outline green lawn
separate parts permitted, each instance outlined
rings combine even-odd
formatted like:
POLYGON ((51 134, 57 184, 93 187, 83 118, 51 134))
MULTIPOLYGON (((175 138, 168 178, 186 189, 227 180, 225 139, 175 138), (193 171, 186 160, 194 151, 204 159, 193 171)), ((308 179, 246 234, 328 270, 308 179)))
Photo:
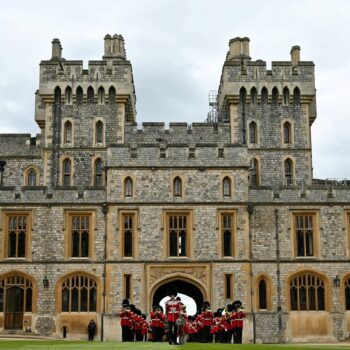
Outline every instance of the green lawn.
POLYGON ((77 349, 82 350, 86 349, 121 350, 132 350, 136 349, 145 350, 158 350, 175 348, 187 350, 201 350, 205 349, 212 350, 221 350, 238 348, 244 350, 294 350, 305 349, 316 350, 339 349, 344 350, 350 348, 350 344, 346 346, 340 344, 324 345, 274 345, 270 344, 258 345, 242 344, 244 345, 224 344, 210 344, 190 343, 183 346, 171 346, 164 342, 160 344, 158 343, 155 344, 151 342, 143 343, 134 343, 106 342, 102 343, 97 341, 92 343, 77 341, 62 341, 14 340, 0 340, 0 349, 42 350, 50 349, 51 350, 64 350, 77 349))

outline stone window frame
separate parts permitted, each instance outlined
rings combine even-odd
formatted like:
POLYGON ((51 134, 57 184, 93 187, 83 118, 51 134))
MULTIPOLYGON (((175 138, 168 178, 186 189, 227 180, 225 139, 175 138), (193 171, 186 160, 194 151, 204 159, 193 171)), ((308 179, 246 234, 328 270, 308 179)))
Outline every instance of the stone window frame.
POLYGON ((256 188, 260 186, 261 186, 261 161, 260 156, 256 155, 253 155, 249 160, 249 186, 252 187, 256 188), (252 168, 251 169, 251 164, 253 160, 254 159, 255 159, 257 163, 256 176, 256 180, 257 178, 256 184, 252 184, 251 181, 251 177, 250 172, 252 168))
POLYGON ((282 91, 282 103, 284 106, 288 106, 290 103, 290 91, 288 87, 289 86, 284 86, 284 87, 282 91))
POLYGON ((296 182, 296 158, 290 155, 287 155, 283 157, 282 162, 282 172, 283 186, 294 186, 296 182), (288 179, 287 181, 285 169, 286 163, 289 159, 291 163, 291 180, 290 184, 288 179))
POLYGON ((61 157, 61 168, 60 166, 61 172, 61 177, 60 175, 61 185, 63 187, 69 187, 73 186, 74 167, 74 162, 72 157, 68 155, 64 155, 62 156, 61 157), (64 165, 66 160, 70 160, 71 165, 70 174, 70 184, 66 186, 65 184, 64 177, 65 179, 64 165))
POLYGON ((285 290, 286 309, 290 312, 329 312, 331 308, 332 303, 331 296, 331 286, 330 279, 324 274, 317 271, 318 270, 301 268, 296 271, 292 272, 286 279, 285 290), (297 277, 305 274, 312 275, 318 278, 322 279, 324 286, 324 302, 325 310, 292 310, 291 306, 291 302, 290 285, 291 281, 297 277))
POLYGON ((71 117, 67 117, 62 120, 62 138, 61 143, 63 147, 73 147, 74 145, 74 125, 73 118, 71 117), (67 142, 66 135, 66 128, 68 123, 70 123, 71 127, 71 141, 69 142, 67 142))
POLYGON ((349 257, 350 255, 350 208, 344 210, 344 219, 345 223, 344 228, 345 237, 346 248, 345 246, 346 252, 346 256, 349 257))
POLYGON ((105 130, 106 132, 105 124, 104 120, 100 117, 96 117, 93 121, 93 145, 96 147, 104 147, 105 145, 105 130), (97 127, 98 123, 101 123, 102 125, 102 142, 97 142, 97 127))
POLYGON ((319 210, 313 209, 307 209, 303 210, 297 209, 291 209, 290 212, 290 227, 291 249, 291 254, 294 259, 314 259, 320 257, 320 219, 319 210), (297 256, 297 249, 296 228, 296 216, 313 216, 313 246, 314 256, 297 256))
POLYGON ((59 314, 64 314, 68 315, 75 314, 81 314, 85 315, 89 314, 93 315, 101 311, 101 298, 102 294, 101 289, 101 281, 99 277, 90 273, 86 271, 80 270, 75 270, 61 276, 57 281, 55 288, 55 295, 56 303, 55 301, 56 311, 59 314), (85 311, 82 312, 78 311, 62 312, 62 286, 63 282, 70 278, 74 276, 79 276, 77 275, 87 277, 92 279, 96 282, 97 288, 97 294, 96 311, 87 312, 85 311))
POLYGON ((221 173, 221 179, 220 183, 221 187, 220 191, 221 193, 221 197, 225 199, 226 198, 232 198, 233 192, 233 184, 234 178, 231 174, 227 173, 223 173, 222 175, 221 173), (230 183, 229 184, 229 194, 227 195, 225 195, 225 186, 224 182, 227 178, 228 179, 230 183))
POLYGON ((163 254, 163 258, 173 260, 189 259, 193 257, 193 235, 194 229, 193 225, 194 221, 193 213, 193 209, 184 209, 178 208, 180 209, 163 209, 163 224, 162 228, 163 232, 163 248, 164 246, 163 254), (170 251, 169 228, 169 219, 168 221, 169 216, 173 216, 176 215, 186 215, 187 219, 186 246, 186 252, 187 252, 186 256, 170 256, 170 251))
POLYGON ((223 299, 226 300, 233 300, 234 292, 234 284, 233 282, 234 278, 233 273, 224 273, 224 292, 223 299), (228 283, 229 281, 230 288, 228 291, 228 283))
POLYGON ((259 132, 259 123, 257 120, 253 119, 254 120, 249 120, 247 124, 248 124, 247 131, 248 129, 248 145, 251 147, 259 147, 260 143, 259 132), (255 130, 255 142, 251 142, 251 126, 254 126, 255 130))
POLYGON ((273 286, 272 281, 270 276, 264 273, 260 273, 256 278, 254 284, 255 292, 256 290, 255 297, 255 308, 261 312, 268 312, 272 311, 272 284, 273 286), (264 280, 266 284, 266 306, 268 306, 264 309, 260 309, 260 298, 259 285, 262 280, 264 280))
POLYGON ((236 243, 237 239, 238 211, 236 208, 226 208, 222 209, 217 209, 217 225, 218 241, 217 239, 218 245, 218 256, 223 259, 232 259, 238 256, 238 247, 236 243), (232 256, 224 256, 224 243, 223 220, 223 216, 228 215, 232 216, 232 233, 231 244, 232 256))
POLYGON ((95 244, 94 246, 96 232, 97 228, 96 227, 96 209, 91 210, 67 209, 64 213, 64 254, 65 260, 95 260, 95 244), (88 242, 89 246, 88 248, 89 252, 87 257, 72 257, 72 216, 89 216, 89 238, 88 242))
POLYGON ((38 167, 34 165, 30 165, 24 169, 24 186, 29 186, 33 187, 40 186, 40 171, 38 167), (36 178, 36 183, 34 186, 29 184, 29 173, 34 170, 36 178))
POLYGON ((82 85, 78 85, 75 90, 74 94, 73 95, 73 102, 78 105, 82 105, 85 101, 86 100, 86 96, 84 92, 83 86, 82 85), (79 92, 81 91, 82 93, 80 97, 80 95, 78 96, 78 90, 79 92), (78 101, 78 97, 82 99, 78 101))
POLYGON ((99 159, 102 163, 102 178, 101 185, 97 186, 100 187, 106 186, 105 185, 105 171, 103 170, 104 164, 102 157, 99 155, 92 157, 91 162, 92 171, 91 186, 97 187, 96 183, 96 174, 97 176, 96 168, 96 164, 99 159))
POLYGON ((118 209, 118 222, 119 240, 120 244, 119 245, 119 256, 123 259, 129 260, 138 258, 139 254, 139 209, 118 209), (124 220, 123 220, 125 216, 133 216, 132 241, 132 255, 128 257, 124 256, 124 246, 125 242, 124 231, 124 220))
POLYGON ((106 101, 106 95, 105 91, 104 86, 101 85, 98 87, 97 94, 98 105, 104 105, 106 101))
POLYGON ((31 238, 34 224, 33 219, 33 212, 30 210, 2 210, 2 227, 1 227, 3 234, 3 240, 2 259, 11 260, 22 260, 31 261, 31 238), (13 216, 26 217, 27 227, 26 231, 25 244, 25 257, 8 257, 8 242, 9 218, 13 216))
POLYGON ((172 197, 172 198, 183 199, 185 195, 185 189, 186 179, 184 175, 182 174, 176 173, 172 175, 170 181, 170 190, 172 197), (174 184, 176 178, 179 178, 181 181, 181 195, 175 195, 175 191, 174 184))
POLYGON ((294 122, 295 121, 288 118, 282 118, 281 121, 281 146, 284 148, 290 148, 294 146, 294 126, 295 126, 294 122), (287 121, 290 125, 290 141, 289 143, 285 143, 284 140, 284 126, 287 121))
POLYGON ((122 290, 123 295, 123 299, 128 299, 130 303, 133 303, 133 274, 131 273, 123 273, 122 290), (127 294, 127 289, 129 289, 128 293, 127 294), (127 286, 127 283, 129 283, 129 286, 127 286), (129 281, 128 279, 129 277, 129 281))
POLYGON ((131 174, 126 174, 128 175, 123 176, 121 180, 122 180, 122 192, 121 190, 122 199, 134 199, 136 194, 136 180, 135 176, 131 174), (126 181, 129 177, 130 178, 132 182, 132 194, 130 195, 126 195, 126 181))
MULTIPOLYGON (((31 285, 32 293, 32 310, 30 311, 25 311, 25 295, 24 298, 24 304, 23 306, 24 310, 23 315, 31 315, 37 313, 38 290, 38 286, 35 278, 34 278, 30 275, 24 272, 16 270, 11 270, 0 275, 0 288, 5 288, 7 280, 5 279, 18 276, 23 278, 26 280, 30 281, 31 285)), ((5 313, 5 309, 6 301, 5 296, 4 294, 3 305, 3 309, 2 313, 0 310, 0 315, 4 315, 5 313)))
POLYGON ((64 93, 64 103, 67 105, 72 105, 73 103, 73 91, 72 87, 68 85, 69 86, 66 86, 64 93))
POLYGON ((340 299, 340 303, 344 312, 349 312, 350 310, 350 308, 347 309, 346 306, 346 293, 345 289, 348 285, 350 289, 350 273, 346 273, 341 279, 340 287, 340 291, 339 295, 340 299))

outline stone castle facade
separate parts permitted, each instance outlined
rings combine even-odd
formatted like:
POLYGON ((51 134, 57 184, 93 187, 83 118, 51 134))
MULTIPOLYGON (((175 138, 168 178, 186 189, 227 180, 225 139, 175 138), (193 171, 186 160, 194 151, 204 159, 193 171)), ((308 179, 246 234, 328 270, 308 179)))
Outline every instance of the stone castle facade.
POLYGON ((61 337, 67 331, 67 337, 85 337, 88 322, 94 318, 98 325, 98 335, 105 340, 120 339, 118 311, 125 296, 145 312, 166 295, 169 288, 175 284, 179 292, 189 295, 199 304, 208 299, 215 310, 235 298, 243 301, 248 315, 243 333, 245 342, 335 341, 349 338, 350 327, 350 181, 314 180, 312 173, 311 127, 316 117, 316 95, 313 62, 300 61, 300 47, 292 47, 290 61, 272 62, 272 69, 268 70, 264 61, 250 59, 248 38, 237 38, 230 40, 212 116, 204 123, 169 123, 143 123, 141 128, 136 123, 136 100, 131 62, 127 60, 122 35, 106 35, 103 60, 89 62, 88 69, 83 69, 83 61, 63 59, 60 41, 55 38, 52 43, 52 58, 40 62, 40 82, 35 97, 35 119, 41 130, 35 138, 28 134, 0 134, 0 330, 29 328, 36 333, 61 337))

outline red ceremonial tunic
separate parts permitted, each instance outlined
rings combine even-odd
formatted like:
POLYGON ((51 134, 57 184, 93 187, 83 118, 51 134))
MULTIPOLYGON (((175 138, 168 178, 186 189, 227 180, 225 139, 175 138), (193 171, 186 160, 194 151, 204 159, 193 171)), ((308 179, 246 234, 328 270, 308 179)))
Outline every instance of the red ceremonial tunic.
POLYGON ((165 328, 164 327, 164 323, 165 317, 163 313, 161 312, 153 312, 153 310, 150 314, 151 322, 151 327, 165 328))
POLYGON ((123 326, 131 327, 133 326, 132 313, 131 311, 123 311, 119 313, 121 320, 120 324, 123 326))
POLYGON ((168 300, 166 303, 166 312, 167 318, 169 322, 176 322, 176 321, 179 317, 180 310, 181 306, 180 307, 180 302, 176 300, 168 300))
POLYGON ((243 318, 247 317, 246 316, 243 312, 244 311, 239 311, 234 313, 233 313, 232 317, 233 321, 233 328, 243 328, 243 318))

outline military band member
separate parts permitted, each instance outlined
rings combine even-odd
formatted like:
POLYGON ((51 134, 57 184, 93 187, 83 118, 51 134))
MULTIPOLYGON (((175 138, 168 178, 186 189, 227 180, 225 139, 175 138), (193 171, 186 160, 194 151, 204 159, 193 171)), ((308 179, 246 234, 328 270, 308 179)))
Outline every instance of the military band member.
POLYGON ((168 321, 169 340, 169 344, 172 345, 178 344, 177 341, 177 336, 178 328, 176 324, 176 320, 179 318, 180 308, 180 303, 176 298, 176 294, 177 294, 174 290, 169 293, 170 300, 169 298, 165 304, 167 321, 168 321))
POLYGON ((233 318, 233 330, 234 344, 238 344, 242 343, 243 321, 243 320, 246 316, 244 312, 243 311, 244 309, 241 301, 237 300, 232 303, 234 310, 232 318, 233 318))
POLYGON ((122 328, 122 341, 125 342, 132 341, 133 339, 133 334, 132 330, 133 326, 132 313, 129 305, 129 301, 126 299, 124 299, 122 304, 122 308, 119 314, 119 315, 121 319, 120 323, 122 328))
POLYGON ((161 307, 157 305, 154 305, 152 310, 150 314, 152 333, 152 341, 155 342, 161 342, 162 340, 165 324, 165 316, 161 307))
POLYGON ((204 343, 210 342, 212 341, 210 332, 213 321, 213 314, 210 308, 210 303, 207 301, 203 303, 202 311, 199 315, 198 317, 202 324, 201 337, 201 342, 206 342, 204 343))

